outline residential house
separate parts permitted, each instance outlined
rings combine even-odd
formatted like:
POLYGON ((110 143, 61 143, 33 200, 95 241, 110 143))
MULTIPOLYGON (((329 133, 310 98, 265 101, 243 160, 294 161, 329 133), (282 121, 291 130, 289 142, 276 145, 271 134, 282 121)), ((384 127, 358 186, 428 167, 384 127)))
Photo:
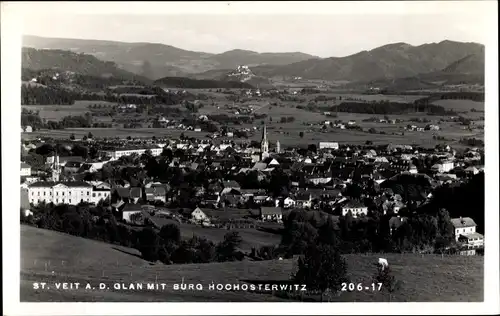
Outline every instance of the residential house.
POLYGON ((308 182, 313 184, 315 185, 324 184, 322 185, 329 183, 331 180, 332 182, 332 177, 308 177, 307 180, 308 182))
POLYGON ((475 175, 479 173, 479 171, 476 167, 472 166, 469 167, 465 169, 465 173, 471 175, 475 175))
POLYGON ((104 201, 111 198, 111 189, 109 185, 105 183, 103 183, 93 186, 93 188, 91 198, 91 203, 97 204, 102 200, 104 201))
POLYGON ((191 219, 196 223, 202 224, 203 223, 210 223, 210 218, 198 207, 189 215, 191 215, 191 219))
POLYGON ((425 126, 425 130, 436 131, 440 130, 440 127, 437 125, 431 124, 429 124, 425 126))
POLYGON ((476 255, 476 249, 467 247, 463 247, 459 249, 458 253, 462 256, 472 256, 476 255))
POLYGON ((342 215, 345 216, 350 212, 351 212, 352 216, 355 218, 363 214, 366 215, 368 214, 368 208, 362 203, 356 200, 352 200, 348 202, 343 206, 342 207, 342 215))
POLYGON ((221 199, 219 195, 213 194, 206 194, 201 203, 205 206, 208 206, 217 208, 221 199))
POLYGON ((242 202, 241 194, 236 190, 232 189, 231 192, 229 192, 225 194, 221 194, 220 197, 219 202, 225 207, 237 207, 240 202, 242 202))
POLYGON ((21 170, 20 175, 23 176, 30 176, 31 174, 31 166, 25 163, 21 163, 21 170))
POLYGON ((83 164, 82 162, 74 161, 67 161, 64 166, 64 172, 69 173, 78 173, 78 172, 83 164))
POLYGON ((223 184, 223 188, 224 188, 221 193, 221 195, 230 193, 233 190, 240 190, 241 188, 241 186, 236 181, 232 180, 230 181, 224 181, 223 184))
POLYGON ((282 222, 283 217, 283 213, 281 208, 279 207, 261 207, 260 210, 260 217, 262 221, 269 221, 282 222))
POLYGON ((461 217, 459 218, 455 218, 451 219, 451 223, 453 224, 454 228, 454 232, 455 240, 462 243, 462 244, 471 248, 478 248, 484 246, 484 239, 483 235, 476 232, 476 224, 472 218, 468 217, 461 217))
POLYGON ((153 186, 145 188, 145 200, 149 202, 160 201, 164 203, 166 202, 166 188, 162 186, 153 186))
POLYGON ((460 235, 458 239, 458 242, 465 246, 467 246, 467 248, 480 248, 484 247, 484 237, 481 233, 473 232, 475 233, 471 233, 464 235, 460 235))
POLYGON ((241 195, 241 198, 242 202, 247 202, 252 199, 257 194, 261 192, 261 190, 257 189, 242 189, 238 190, 241 195))
POLYGON ((143 218, 143 216, 144 216, 142 208, 140 205, 132 204, 125 204, 122 211, 122 218, 124 221, 128 223, 132 222, 132 215, 137 214, 141 214, 143 218))
POLYGON ((40 178, 41 177, 33 176, 22 176, 21 179, 22 183, 21 186, 27 189, 29 185, 34 183, 37 182, 41 181, 40 178))
POLYGON ((142 195, 142 191, 140 187, 117 187, 116 190, 117 195, 119 200, 121 200, 125 202, 132 203, 136 204, 138 202, 142 195))
POLYGON ((295 200, 296 207, 301 208, 311 208, 312 204, 312 195, 309 193, 300 193, 296 195, 295 200))
POLYGON ((268 195, 264 194, 260 194, 258 195, 254 195, 253 199, 254 203, 258 204, 262 204, 266 202, 272 201, 272 198, 268 195))
POLYGON ((283 201, 283 205, 285 209, 291 208, 296 206, 296 201, 290 197, 286 197, 283 201))

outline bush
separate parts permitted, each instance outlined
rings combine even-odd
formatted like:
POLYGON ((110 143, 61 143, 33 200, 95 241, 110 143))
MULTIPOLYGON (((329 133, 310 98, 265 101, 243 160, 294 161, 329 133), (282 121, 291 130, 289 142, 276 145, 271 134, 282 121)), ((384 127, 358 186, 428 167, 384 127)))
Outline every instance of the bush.
POLYGON ((159 235, 162 239, 164 243, 168 243, 171 242, 175 244, 179 244, 181 239, 181 234, 179 226, 175 224, 168 224, 163 226, 162 225, 161 231, 160 229, 159 235))
POLYGON ((400 286, 400 282, 396 280, 395 276, 393 276, 390 267, 387 267, 383 269, 379 268, 377 273, 374 278, 374 282, 377 283, 381 283, 383 288, 392 293, 393 292, 398 291, 400 286))
POLYGON ((142 256, 145 260, 154 262, 159 260, 160 238, 156 232, 151 227, 146 227, 139 233, 138 244, 138 249, 141 253, 142 256))

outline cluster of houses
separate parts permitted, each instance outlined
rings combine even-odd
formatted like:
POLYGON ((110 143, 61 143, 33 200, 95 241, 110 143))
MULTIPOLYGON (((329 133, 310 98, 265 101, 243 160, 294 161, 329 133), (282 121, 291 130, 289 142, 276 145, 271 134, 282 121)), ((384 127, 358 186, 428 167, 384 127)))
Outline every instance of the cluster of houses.
MULTIPOLYGON (((385 147, 365 148, 342 146, 335 142, 319 142, 317 151, 300 155, 295 149, 285 150, 276 147, 271 150, 267 132, 264 125, 260 149, 230 142, 217 144, 207 141, 178 140, 174 141, 159 140, 138 146, 108 148, 104 146, 99 152, 101 158, 94 160, 85 160, 81 157, 72 156, 68 157, 51 156, 45 161, 52 171, 51 176, 45 176, 25 163, 21 163, 21 190, 26 203, 36 205, 42 202, 55 204, 62 203, 76 205, 82 202, 94 204, 107 201, 114 210, 122 213, 124 221, 130 221, 131 214, 143 212, 143 205, 167 206, 178 199, 180 189, 150 178, 134 186, 124 180, 84 181, 85 176, 100 171, 108 162, 120 169, 121 157, 148 153, 153 157, 159 157, 165 148, 175 151, 182 150, 182 155, 172 157, 168 167, 181 169, 184 173, 194 171, 221 171, 222 179, 210 179, 208 186, 191 183, 181 184, 194 189, 200 202, 197 207, 181 215, 192 223, 207 226, 215 225, 211 210, 223 209, 227 210, 256 209, 255 216, 259 221, 269 221, 281 223, 286 212, 292 209, 322 210, 328 208, 337 212, 337 216, 351 215, 355 218, 368 216, 368 206, 363 204, 362 199, 354 199, 344 191, 355 179, 363 185, 361 197, 369 197, 388 214, 393 214, 393 227, 405 220, 397 214, 406 206, 403 198, 383 183, 403 175, 423 177, 435 186, 447 183, 457 183, 483 170, 475 158, 482 155, 478 149, 472 149, 460 156, 448 146, 440 146, 428 151, 419 151, 408 145, 389 145, 385 147), (259 182, 272 179, 275 169, 287 174, 291 182, 289 191, 276 195, 262 188, 245 188, 242 181, 253 174, 259 182), (437 162, 432 165, 431 175, 422 174, 413 163, 413 159, 431 158, 437 162), (377 193, 368 193, 368 186, 379 186, 377 193)), ((472 218, 452 219, 457 241, 469 245, 465 254, 470 254, 484 242, 484 238, 474 230, 476 226, 472 218)), ((233 225, 251 225, 250 221, 240 215, 224 221, 233 225)))
POLYGON ((439 131, 440 129, 439 125, 431 124, 429 124, 425 126, 424 127, 415 125, 409 125, 405 126, 405 130, 412 131, 422 132, 425 131, 439 131))

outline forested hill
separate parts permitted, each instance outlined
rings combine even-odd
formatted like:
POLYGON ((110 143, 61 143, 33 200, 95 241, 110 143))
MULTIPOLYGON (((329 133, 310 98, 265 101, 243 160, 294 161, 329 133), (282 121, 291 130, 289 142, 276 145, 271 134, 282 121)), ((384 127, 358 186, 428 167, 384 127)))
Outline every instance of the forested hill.
POLYGON ((121 69, 113 62, 100 60, 94 56, 85 54, 81 54, 62 50, 39 50, 31 48, 22 48, 22 68, 28 69, 32 71, 51 70, 63 73, 74 73, 82 75, 86 75, 96 77, 108 78, 112 77, 124 80, 135 80, 144 81, 145 78, 121 69))

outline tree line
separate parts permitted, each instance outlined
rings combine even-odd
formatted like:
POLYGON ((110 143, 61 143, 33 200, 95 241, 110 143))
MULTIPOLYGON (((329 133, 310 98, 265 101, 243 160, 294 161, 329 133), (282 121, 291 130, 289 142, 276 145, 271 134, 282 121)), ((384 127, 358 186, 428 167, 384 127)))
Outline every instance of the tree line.
POLYGON ((226 234, 221 242, 215 243, 197 235, 187 240, 182 240, 179 225, 172 223, 167 224, 158 229, 146 220, 146 226, 138 229, 125 225, 117 218, 118 214, 112 211, 101 201, 96 207, 83 203, 75 206, 62 204, 58 205, 41 203, 32 209, 34 215, 25 216, 21 211, 21 222, 41 228, 57 231, 80 237, 116 244, 137 249, 145 260, 154 262, 160 261, 166 264, 203 263, 243 260, 245 254, 239 250, 242 239, 237 232, 231 231, 226 234))
POLYGON ((150 93, 148 95, 134 94, 116 94, 109 92, 101 94, 86 92, 71 91, 60 88, 30 85, 21 85, 21 105, 73 105, 75 101, 82 100, 103 101, 126 104, 139 104, 152 105, 159 104, 172 105, 180 103, 185 98, 180 94, 168 93, 157 87, 149 88, 141 91, 150 93), (152 98, 149 95, 154 95, 152 98))
POLYGON ((322 111, 342 112, 353 113, 376 114, 380 115, 397 114, 402 114, 416 112, 424 112, 431 115, 456 115, 455 112, 448 110, 441 106, 432 104, 422 103, 405 103, 382 101, 368 103, 364 102, 353 102, 349 101, 333 106, 329 106, 321 108, 322 111))

